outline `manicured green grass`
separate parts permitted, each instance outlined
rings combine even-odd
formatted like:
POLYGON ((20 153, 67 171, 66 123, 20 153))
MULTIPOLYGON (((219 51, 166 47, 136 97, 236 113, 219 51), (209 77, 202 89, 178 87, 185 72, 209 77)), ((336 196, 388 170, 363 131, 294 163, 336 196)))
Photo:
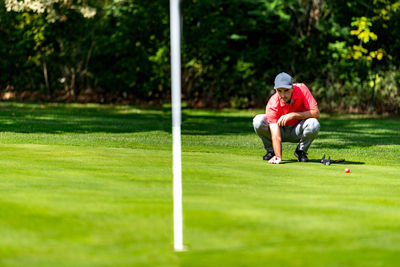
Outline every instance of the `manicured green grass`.
POLYGON ((261 142, 252 129, 252 116, 263 111, 223 111, 183 110, 182 138, 183 160, 184 242, 189 251, 179 253, 173 252, 172 197, 171 115, 169 109, 142 109, 128 106, 40 104, 2 103, 0 109, 0 266, 397 266, 400 253, 400 117, 365 115, 323 115, 321 119, 321 133, 309 151, 310 163, 297 163, 293 154, 296 144, 285 144, 283 148, 284 165, 270 165, 260 159, 264 153, 261 142), (325 166, 317 162, 324 153, 334 159, 345 158, 346 163, 325 166), (346 167, 352 169, 350 174, 343 173, 346 167))

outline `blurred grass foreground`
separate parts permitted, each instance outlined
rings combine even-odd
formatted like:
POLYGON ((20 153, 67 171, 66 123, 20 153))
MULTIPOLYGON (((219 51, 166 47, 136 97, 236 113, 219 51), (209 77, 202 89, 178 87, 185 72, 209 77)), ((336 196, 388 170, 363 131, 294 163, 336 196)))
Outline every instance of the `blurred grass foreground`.
POLYGON ((64 104, 29 104, 0 102, 0 264, 4 266, 265 266, 391 266, 397 265, 400 240, 400 191, 399 187, 400 121, 397 116, 359 115, 322 115, 320 135, 309 151, 311 162, 304 164, 297 163, 293 154, 296 144, 285 144, 283 148, 284 164, 275 166, 266 164, 261 158, 264 153, 261 142, 252 129, 252 117, 263 110, 246 111, 228 110, 221 111, 184 109, 182 129, 183 173, 184 241, 189 251, 173 253, 172 196, 171 109, 146 109, 127 106, 64 104), (325 166, 318 162, 324 153, 334 159, 345 158, 345 163, 325 166), (350 174, 344 173, 344 168, 351 168, 350 174))

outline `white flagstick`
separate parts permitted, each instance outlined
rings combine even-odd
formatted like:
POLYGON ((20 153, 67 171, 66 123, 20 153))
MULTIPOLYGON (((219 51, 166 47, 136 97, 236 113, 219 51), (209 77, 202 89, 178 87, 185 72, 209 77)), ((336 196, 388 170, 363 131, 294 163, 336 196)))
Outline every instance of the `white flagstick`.
POLYGON ((172 96, 172 122, 173 144, 173 202, 174 224, 174 251, 183 251, 184 249, 183 245, 182 206, 182 179, 181 156, 181 70, 180 39, 180 19, 179 0, 170 0, 170 10, 171 54, 171 64, 172 96))

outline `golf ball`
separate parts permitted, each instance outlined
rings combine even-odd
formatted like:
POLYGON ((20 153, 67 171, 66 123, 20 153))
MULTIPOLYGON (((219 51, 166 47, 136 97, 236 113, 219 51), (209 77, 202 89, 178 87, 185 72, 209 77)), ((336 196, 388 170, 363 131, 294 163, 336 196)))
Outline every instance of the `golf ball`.
POLYGON ((345 168, 345 173, 349 173, 350 171, 350 169, 349 168, 345 168))

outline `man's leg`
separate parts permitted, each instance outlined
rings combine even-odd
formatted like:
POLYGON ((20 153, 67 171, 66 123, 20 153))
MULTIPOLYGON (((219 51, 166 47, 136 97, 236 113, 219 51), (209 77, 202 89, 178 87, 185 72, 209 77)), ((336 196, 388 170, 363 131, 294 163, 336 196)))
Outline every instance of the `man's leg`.
POLYGON ((300 139, 297 149, 301 151, 307 152, 311 144, 317 136, 319 132, 320 128, 320 125, 317 119, 313 118, 309 118, 305 120, 303 120, 298 124, 296 125, 295 129, 295 133, 300 139))
POLYGON ((308 162, 307 152, 311 144, 318 134, 319 133, 320 125, 317 119, 313 118, 311 118, 304 120, 300 121, 297 125, 293 126, 289 126, 283 127, 285 129, 281 132, 282 138, 289 142, 298 143, 298 145, 294 153, 297 158, 299 162, 308 162))
POLYGON ((268 122, 266 120, 266 115, 264 114, 259 114, 254 117, 253 122, 254 129, 257 134, 261 139, 263 143, 264 147, 268 154, 269 153, 273 153, 273 150, 271 138, 271 134, 269 128, 268 122))

